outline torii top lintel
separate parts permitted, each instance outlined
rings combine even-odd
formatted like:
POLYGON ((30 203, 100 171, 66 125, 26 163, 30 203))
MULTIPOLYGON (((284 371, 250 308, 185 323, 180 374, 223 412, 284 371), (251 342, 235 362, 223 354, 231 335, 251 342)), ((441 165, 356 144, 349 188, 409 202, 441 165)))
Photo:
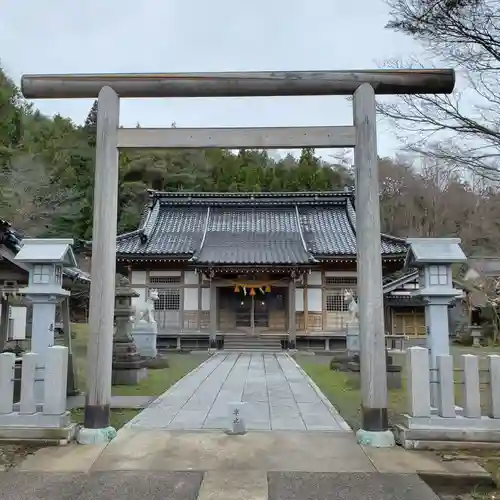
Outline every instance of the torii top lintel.
POLYGON ((23 75, 21 86, 23 97, 37 99, 66 98, 96 98, 103 87, 109 86, 122 98, 235 97, 337 95, 352 95, 361 84, 368 83, 373 87, 376 94, 382 95, 397 94, 448 94, 453 91, 455 83, 455 71, 451 69, 379 69, 373 70, 319 71, 220 72, 208 73, 159 73, 137 74, 75 74, 43 75, 23 75))

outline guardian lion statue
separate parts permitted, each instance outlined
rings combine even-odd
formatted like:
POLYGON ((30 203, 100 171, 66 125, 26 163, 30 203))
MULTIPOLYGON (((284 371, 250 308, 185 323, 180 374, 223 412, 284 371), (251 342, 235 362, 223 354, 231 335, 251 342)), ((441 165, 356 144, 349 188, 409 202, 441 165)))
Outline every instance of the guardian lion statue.
POLYGON ((344 292, 344 301, 348 306, 348 310, 351 316, 349 320, 353 323, 359 323, 359 312, 358 305, 354 297, 353 291, 346 289, 344 292))
POLYGON ((144 322, 150 324, 155 323, 154 314, 154 302, 159 299, 158 289, 150 289, 147 300, 141 304, 136 305, 135 310, 135 315, 133 321, 136 324, 140 322, 144 322))

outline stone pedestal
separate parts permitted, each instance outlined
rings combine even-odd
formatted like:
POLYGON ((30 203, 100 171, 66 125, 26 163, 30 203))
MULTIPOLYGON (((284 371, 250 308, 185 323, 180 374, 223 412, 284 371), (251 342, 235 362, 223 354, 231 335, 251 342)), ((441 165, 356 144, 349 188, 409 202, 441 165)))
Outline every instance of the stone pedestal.
POLYGON ((144 362, 138 352, 133 340, 121 339, 115 339, 113 346, 112 385, 134 385, 146 378, 148 373, 144 362))
POLYGON ((349 366, 352 362, 359 366, 360 338, 359 340, 359 323, 354 322, 352 323, 347 323, 346 340, 346 350, 341 353, 334 353, 330 365, 331 370, 346 372, 351 371, 349 366))
POLYGON ((145 321, 138 321, 133 327, 131 333, 140 356, 146 358, 156 358, 157 354, 157 323, 155 322, 149 323, 145 321))
POLYGON ((130 319, 134 309, 131 304, 131 298, 139 295, 130 287, 129 279, 117 274, 116 281, 115 306, 115 319, 116 327, 113 342, 112 375, 112 385, 133 385, 137 384, 147 376, 147 369, 144 361, 141 357, 135 344, 131 334, 132 324, 130 319))
POLYGON ((360 350, 359 323, 347 323, 346 343, 346 347, 348 355, 351 356, 359 355, 360 350))

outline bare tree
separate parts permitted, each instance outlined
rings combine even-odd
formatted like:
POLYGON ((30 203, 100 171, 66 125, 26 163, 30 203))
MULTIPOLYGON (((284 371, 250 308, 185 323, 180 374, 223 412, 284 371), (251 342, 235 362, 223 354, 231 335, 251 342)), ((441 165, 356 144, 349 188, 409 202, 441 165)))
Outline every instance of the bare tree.
POLYGON ((70 211, 77 213, 80 207, 75 204, 69 203, 73 195, 70 189, 62 189, 52 182, 49 176, 47 167, 40 161, 35 159, 30 155, 20 155, 12 158, 10 167, 0 170, 0 187, 1 191, 0 206, 2 218, 9 221, 15 228, 32 236, 36 236, 46 231, 55 215, 61 215, 64 211, 71 217, 70 211))
POLYGON ((385 158, 379 162, 380 179, 381 219, 383 231, 401 237, 413 236, 422 237, 457 236, 461 238, 465 251, 469 254, 497 254, 500 246, 500 195, 497 190, 490 187, 480 192, 476 191, 471 184, 461 178, 460 171, 446 165, 432 157, 413 156, 394 160, 385 158))
MULTIPOLYGON (((407 34, 426 46, 433 59, 456 69, 458 76, 458 89, 452 96, 434 95, 404 96, 397 102, 387 102, 380 105, 380 112, 397 123, 408 148, 414 151, 426 154, 452 165, 459 165, 495 181, 500 180, 500 0, 388 0, 391 10, 391 19, 386 27, 407 34)), ((421 62, 411 61, 410 66, 423 66, 421 62)))

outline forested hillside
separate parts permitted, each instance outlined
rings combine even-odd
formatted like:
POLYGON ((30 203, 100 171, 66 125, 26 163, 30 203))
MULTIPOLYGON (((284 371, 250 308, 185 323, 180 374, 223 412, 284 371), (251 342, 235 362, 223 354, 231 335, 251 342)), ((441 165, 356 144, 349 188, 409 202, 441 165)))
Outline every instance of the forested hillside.
MULTIPOLYGON (((11 221, 15 227, 38 236, 68 235, 77 238, 89 238, 91 234, 91 221, 92 191, 97 103, 93 105, 83 126, 78 126, 62 116, 47 118, 22 101, 16 88, 4 74, 0 72, 0 141, 2 156, 2 170, 0 207, 1 217, 11 221)), ((274 160, 264 151, 241 150, 238 154, 219 149, 215 150, 143 151, 120 154, 119 232, 135 228, 144 202, 146 188, 171 191, 292 191, 340 189, 353 182, 346 168, 326 164, 315 155, 313 150, 303 150, 298 160, 290 155, 278 161, 274 160)))
MULTIPOLYGON (((33 236, 62 236, 87 239, 91 237, 92 211, 92 194, 96 115, 96 102, 83 125, 77 125, 62 116, 46 117, 24 101, 12 81, 0 70, 0 218, 10 221, 15 228, 33 236)), ((297 159, 290 155, 277 160, 262 151, 241 150, 236 155, 226 150, 141 151, 120 155, 120 169, 119 232, 136 228, 147 188, 171 191, 184 190, 215 191, 294 191, 342 189, 353 184, 351 169, 326 162, 318 157, 313 150, 305 149, 297 159)), ((496 253, 500 243, 500 197, 493 187, 484 183, 473 187, 466 183, 448 163, 444 165, 435 159, 425 160, 413 158, 380 160, 381 209, 383 231, 398 236, 461 236, 467 251, 475 253, 496 253)))

